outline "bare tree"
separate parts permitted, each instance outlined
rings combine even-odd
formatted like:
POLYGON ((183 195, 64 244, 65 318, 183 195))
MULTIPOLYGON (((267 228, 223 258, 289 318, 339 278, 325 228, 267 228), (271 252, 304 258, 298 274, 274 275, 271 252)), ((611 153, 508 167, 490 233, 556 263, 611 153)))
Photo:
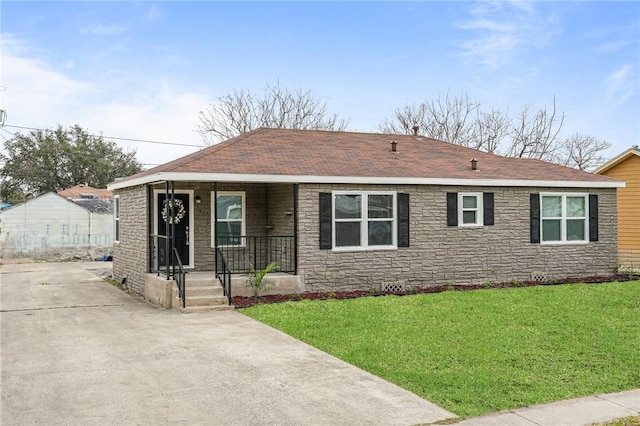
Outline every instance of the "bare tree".
POLYGON ((409 105, 396 109, 394 120, 386 120, 379 126, 379 130, 385 133, 400 133, 411 134, 415 125, 419 126, 419 133, 432 138, 453 142, 464 146, 476 147, 477 141, 476 136, 476 126, 479 119, 479 112, 480 104, 469 100, 467 94, 459 97, 447 94, 445 98, 440 97, 426 101, 418 105, 409 105))
POLYGON ((491 153, 497 153, 504 141, 509 135, 510 129, 510 121, 507 114, 497 109, 493 109, 487 113, 480 113, 474 127, 475 132, 474 136, 476 143, 471 147, 491 153))
POLYGON ((257 97, 249 90, 236 90, 219 98, 205 110, 200 112, 197 130, 202 136, 205 144, 210 145, 239 135, 243 133, 260 127, 298 129, 329 130, 344 130, 350 122, 327 112, 326 104, 315 98, 311 91, 293 90, 283 87, 278 82, 274 85, 267 84, 263 97, 257 97))
POLYGON ((593 136, 576 133, 565 140, 562 148, 558 154, 557 158, 557 162, 567 166, 589 171, 593 170, 606 161, 606 157, 602 156, 603 151, 610 148, 611 144, 603 140, 597 139, 593 136))
POLYGON ((551 107, 534 108, 530 105, 523 106, 514 116, 505 111, 494 108, 486 112, 481 103, 469 99, 467 95, 451 97, 448 93, 444 99, 440 97, 434 100, 428 100, 416 105, 406 105, 394 111, 394 118, 383 121, 379 126, 380 132, 412 134, 414 126, 419 126, 419 134, 484 151, 514 157, 523 157, 540 159, 582 169, 590 169, 602 159, 601 152, 609 148, 611 144, 588 135, 577 135, 563 141, 559 138, 564 122, 564 113, 557 110, 555 98, 551 107))
POLYGON ((515 119, 512 125, 510 136, 510 142, 505 152, 507 156, 534 158, 549 161, 553 160, 556 152, 559 148, 557 139, 564 122, 564 113, 558 114, 556 107, 555 97, 552 109, 542 108, 535 110, 529 105, 522 107, 519 114, 515 119))

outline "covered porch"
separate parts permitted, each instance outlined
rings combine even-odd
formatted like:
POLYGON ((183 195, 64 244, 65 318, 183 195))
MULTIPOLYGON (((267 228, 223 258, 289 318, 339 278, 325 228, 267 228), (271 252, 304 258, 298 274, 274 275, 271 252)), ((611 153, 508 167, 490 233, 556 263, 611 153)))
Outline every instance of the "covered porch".
POLYGON ((262 269, 272 262, 277 264, 277 272, 274 277, 281 276, 287 278, 275 280, 285 282, 288 289, 297 288, 301 291, 300 285, 291 286, 291 277, 298 275, 298 243, 297 232, 298 184, 282 183, 163 181, 149 184, 147 190, 149 215, 148 273, 176 282, 180 300, 184 305, 189 296, 187 281, 189 276, 208 274, 222 285, 224 295, 231 301, 232 295, 245 295, 246 274, 250 267, 262 269))

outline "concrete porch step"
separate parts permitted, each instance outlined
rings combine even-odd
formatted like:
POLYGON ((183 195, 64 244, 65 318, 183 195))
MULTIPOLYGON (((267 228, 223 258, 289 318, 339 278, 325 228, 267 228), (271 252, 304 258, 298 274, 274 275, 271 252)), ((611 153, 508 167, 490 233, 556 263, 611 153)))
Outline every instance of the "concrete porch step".
POLYGON ((226 304, 224 305, 200 306, 188 306, 183 309, 181 304, 175 309, 182 313, 194 313, 212 311, 220 311, 233 310, 234 306, 226 304))
MULTIPOLYGON (((186 304, 187 307, 196 306, 205 306, 228 305, 228 299, 224 296, 189 296, 187 293, 186 304)), ((173 302, 178 306, 182 306, 182 302, 179 298, 175 297, 173 302)))
POLYGON ((185 287, 191 287, 214 286, 220 286, 220 281, 215 277, 213 272, 188 272, 185 276, 185 287))
MULTIPOLYGON (((224 296, 224 291, 220 285, 209 285, 191 286, 187 286, 185 282, 185 290, 187 298, 191 297, 202 296, 224 296)), ((172 289, 172 293, 174 297, 178 297, 178 289, 176 285, 172 289)))
POLYGON ((172 304, 173 308, 181 312, 198 312, 210 310, 224 310, 229 309, 229 302, 228 298, 224 296, 224 291, 218 279, 214 277, 212 273, 195 272, 186 274, 185 284, 186 302, 186 307, 182 309, 182 301, 180 300, 177 286, 172 286, 172 304))

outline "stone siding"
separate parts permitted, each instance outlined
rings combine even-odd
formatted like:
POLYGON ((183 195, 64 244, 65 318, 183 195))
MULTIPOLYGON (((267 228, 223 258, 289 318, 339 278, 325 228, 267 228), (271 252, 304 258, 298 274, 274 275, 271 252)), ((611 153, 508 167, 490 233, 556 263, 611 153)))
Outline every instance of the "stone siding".
POLYGON ((149 214, 147 189, 146 185, 133 187, 116 190, 115 195, 120 197, 120 232, 120 242, 114 242, 113 249, 113 266, 114 278, 120 282, 125 278, 130 289, 139 294, 144 294, 145 277, 149 267, 149 249, 148 214, 149 214))
POLYGON ((293 185, 289 184, 270 184, 268 187, 268 225, 274 228, 269 228, 268 235, 293 235, 294 231, 293 200, 293 185))
MULTIPOLYGON (((121 241, 114 245, 114 276, 119 282, 125 277, 131 289, 140 294, 144 293, 145 275, 149 269, 148 237, 151 232, 148 228, 150 210, 148 203, 146 186, 138 186, 115 191, 120 197, 120 223, 121 241)), ((246 214, 246 234, 254 236, 293 234, 293 210, 293 185, 281 184, 255 184, 219 183, 217 187, 218 191, 245 192, 246 214)), ((214 267, 214 260, 212 244, 212 198, 213 184, 205 182, 189 183, 175 182, 175 190, 192 190, 194 198, 200 196, 200 203, 194 202, 194 230, 193 234, 194 252, 194 270, 212 271, 214 267)), ((151 194, 155 190, 165 191, 164 183, 150 186, 151 194)))
POLYGON ((549 279, 572 276, 606 275, 612 273, 616 265, 616 189, 591 189, 475 187, 371 185, 300 185, 299 191, 299 272, 305 276, 306 291, 319 291, 378 288, 405 288, 419 286, 511 281, 512 280, 549 279), (410 247, 393 250, 357 251, 319 250, 319 193, 333 190, 390 190, 410 194, 410 247), (529 193, 564 192, 596 193, 599 197, 599 241, 581 244, 561 245, 530 244, 530 220, 529 193), (447 227, 446 222, 446 192, 480 192, 494 192, 495 225, 479 227, 447 227))

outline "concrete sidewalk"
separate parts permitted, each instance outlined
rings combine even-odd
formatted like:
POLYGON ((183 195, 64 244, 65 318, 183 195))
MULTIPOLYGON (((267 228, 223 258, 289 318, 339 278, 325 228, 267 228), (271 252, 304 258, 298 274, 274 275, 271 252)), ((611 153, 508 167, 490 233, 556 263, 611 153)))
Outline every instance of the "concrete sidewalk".
POLYGON ((457 426, 500 426, 505 425, 530 426, 548 426, 552 425, 575 426, 582 426, 594 423, 609 421, 614 419, 640 415, 640 389, 608 394, 602 394, 566 400, 545 404, 493 413, 478 417, 467 419, 453 424, 457 426))

